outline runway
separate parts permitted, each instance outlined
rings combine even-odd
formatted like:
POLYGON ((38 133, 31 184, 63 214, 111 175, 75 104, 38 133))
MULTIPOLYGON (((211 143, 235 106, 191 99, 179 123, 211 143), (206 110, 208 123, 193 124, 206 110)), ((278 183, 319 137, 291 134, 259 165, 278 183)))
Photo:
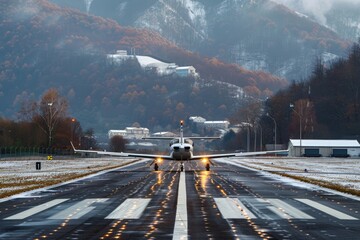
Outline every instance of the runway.
POLYGON ((265 175, 260 172, 220 162, 207 173, 201 163, 194 162, 185 164, 185 172, 180 173, 178 163, 166 162, 160 166, 160 171, 155 172, 143 163, 138 163, 64 185, 37 192, 21 198, 16 198, 0 203, 0 239, 340 239, 360 239, 360 202, 353 198, 349 198, 316 188, 304 188, 301 184, 293 185, 265 175))

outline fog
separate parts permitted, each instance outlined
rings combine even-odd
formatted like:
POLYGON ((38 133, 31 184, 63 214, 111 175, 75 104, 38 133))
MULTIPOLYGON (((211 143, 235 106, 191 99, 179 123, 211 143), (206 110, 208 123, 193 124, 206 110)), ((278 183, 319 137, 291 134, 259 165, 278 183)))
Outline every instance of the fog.
POLYGON ((272 0, 272 1, 283 4, 284 5, 289 7, 294 10, 298 11, 302 11, 302 13, 309 15, 314 18, 320 23, 324 25, 327 25, 327 20, 326 16, 327 12, 331 10, 335 5, 340 4, 360 4, 360 0, 272 0))

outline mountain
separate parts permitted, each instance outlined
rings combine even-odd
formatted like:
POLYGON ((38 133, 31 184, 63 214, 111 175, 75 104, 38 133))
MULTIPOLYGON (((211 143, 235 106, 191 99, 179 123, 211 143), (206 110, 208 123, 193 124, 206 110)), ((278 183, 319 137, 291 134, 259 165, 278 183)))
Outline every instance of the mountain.
POLYGON ((178 47, 155 32, 121 26, 115 21, 87 14, 73 9, 60 7, 45 0, 11 0, 0 0, 0 78, 0 117, 15 117, 22 103, 37 99, 45 90, 55 87, 70 100, 71 114, 87 126, 91 126, 104 131, 110 128, 124 127, 136 121, 150 127, 158 126, 163 127, 191 114, 200 114, 207 118, 226 117, 244 100, 234 96, 234 89, 241 89, 257 97, 267 95, 287 85, 284 80, 262 72, 252 72, 235 65, 227 64, 214 58, 204 58, 178 47), (106 55, 120 49, 130 50, 135 48, 138 54, 155 56, 168 62, 174 62, 181 66, 193 65, 200 74, 201 79, 185 78, 173 76, 158 76, 143 70, 136 61, 129 60, 120 66, 109 64, 106 60, 106 55))
POLYGON ((297 12, 313 20, 322 25, 331 29, 337 33, 342 37, 350 40, 355 42, 359 40, 360 34, 360 1, 356 0, 330 0, 324 1, 300 0, 272 0, 284 5, 297 12))
POLYGON ((237 64, 251 70, 262 70, 290 80, 305 78, 310 74, 316 58, 322 58, 329 61, 346 55, 351 42, 343 39, 330 29, 305 16, 269 0, 149 0, 145 1, 137 0, 51 0, 59 5, 75 7, 88 13, 113 19, 124 25, 144 29, 149 29, 158 33, 167 39, 182 47, 210 57, 215 57, 227 62, 237 64))

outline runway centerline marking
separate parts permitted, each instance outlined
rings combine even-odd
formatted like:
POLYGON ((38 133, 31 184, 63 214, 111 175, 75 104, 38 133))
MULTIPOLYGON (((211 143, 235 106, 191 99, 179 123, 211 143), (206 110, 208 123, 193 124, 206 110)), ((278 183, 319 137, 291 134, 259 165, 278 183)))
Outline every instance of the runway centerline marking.
POLYGON ((341 220, 359 220, 356 218, 351 216, 336 210, 331 208, 324 205, 308 199, 296 199, 296 200, 301 202, 316 209, 325 213, 341 220))
POLYGON ((127 199, 112 212, 104 219, 139 219, 145 209, 149 203, 151 199, 134 198, 131 198, 127 199))
POLYGON ((184 240, 188 239, 188 225, 187 206, 186 185, 185 176, 185 172, 180 172, 179 188, 177 202, 176 216, 173 235, 173 240, 184 240))
POLYGON ((24 219, 31 216, 41 212, 48 209, 61 203, 70 200, 68 199, 56 199, 51 201, 50 201, 32 208, 22 212, 9 217, 4 219, 5 220, 19 220, 24 219))

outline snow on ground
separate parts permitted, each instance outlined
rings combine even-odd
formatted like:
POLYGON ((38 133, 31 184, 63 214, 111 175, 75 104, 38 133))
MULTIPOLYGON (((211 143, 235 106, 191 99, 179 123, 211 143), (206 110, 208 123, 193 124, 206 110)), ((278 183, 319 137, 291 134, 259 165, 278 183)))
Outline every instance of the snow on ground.
MULTIPOLYGON (((135 159, 113 158, 77 158, 79 159, 61 160, 12 160, 0 159, 0 198, 26 191, 60 183, 104 170, 121 166, 133 162, 135 159), (41 170, 36 170, 36 162, 41 162, 41 170)), ((267 157, 262 158, 229 158, 216 160, 222 162, 238 164, 249 168, 261 170, 265 174, 267 172, 283 174, 331 183, 343 186, 349 189, 360 191, 360 158, 291 158, 285 157, 281 158, 267 157)))
POLYGON ((115 168, 130 163, 134 161, 134 159, 114 158, 76 158, 78 159, 58 160, 11 160, 7 159, 7 160, 0 159, 0 198, 12 195, 21 192, 55 184, 84 176, 93 173, 112 168, 115 168), (36 163, 41 162, 41 170, 36 170, 36 163))
POLYGON ((341 185, 343 187, 360 191, 360 158, 290 158, 286 157, 282 158, 277 158, 269 157, 267 158, 244 158, 227 160, 223 159, 220 161, 225 162, 230 162, 229 161, 240 164, 247 167, 269 172, 289 175, 299 177, 303 177, 308 179, 321 181, 333 184, 341 185))

